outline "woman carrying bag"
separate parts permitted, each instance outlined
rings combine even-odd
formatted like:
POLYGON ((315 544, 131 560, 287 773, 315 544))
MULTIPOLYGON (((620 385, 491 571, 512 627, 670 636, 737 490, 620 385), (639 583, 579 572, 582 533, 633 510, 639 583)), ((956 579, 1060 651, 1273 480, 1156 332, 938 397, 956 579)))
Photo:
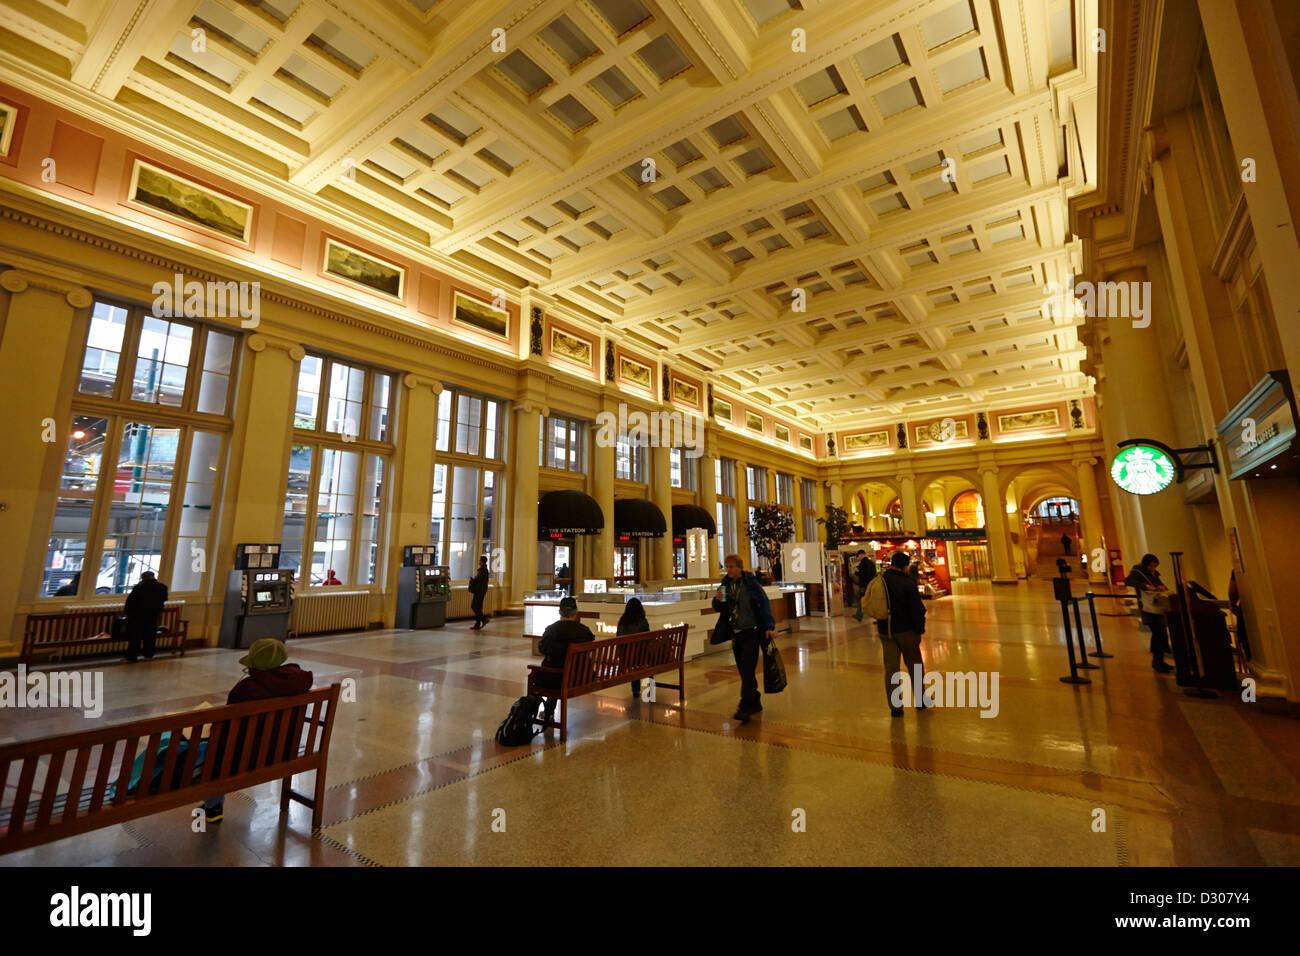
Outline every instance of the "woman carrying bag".
POLYGON ((1143 556, 1140 564, 1133 566, 1125 580, 1125 584, 1136 589, 1141 611, 1141 620, 1151 631, 1150 649, 1153 661, 1152 668, 1160 673, 1169 673, 1174 669, 1164 661, 1164 655, 1169 648, 1169 644, 1165 613, 1169 608, 1167 589, 1162 582, 1158 571, 1159 559, 1153 554, 1148 553, 1143 556))

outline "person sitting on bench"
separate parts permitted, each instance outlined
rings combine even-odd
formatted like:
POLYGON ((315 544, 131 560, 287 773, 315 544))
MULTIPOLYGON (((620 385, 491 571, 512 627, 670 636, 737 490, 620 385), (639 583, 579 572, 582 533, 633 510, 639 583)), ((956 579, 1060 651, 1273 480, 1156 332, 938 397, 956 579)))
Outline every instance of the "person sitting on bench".
MULTIPOLYGON (((560 620, 553 623, 545 629, 539 643, 539 649, 543 655, 542 667, 563 669, 569 644, 594 641, 595 637, 591 630, 577 620, 578 612, 576 599, 567 595, 559 603, 560 620)), ((534 682, 540 688, 560 689, 561 676, 543 671, 535 674, 534 682)), ((547 723, 551 722, 559 697, 545 697, 545 719, 547 723)))
MULTIPOLYGON (((264 637, 254 642, 239 663, 247 669, 247 675, 230 690, 226 703, 231 704, 293 696, 311 691, 313 682, 313 672, 303 670, 296 664, 287 663, 287 651, 282 641, 264 637)), ((224 794, 204 800, 203 807, 207 823, 219 823, 223 817, 224 794)), ((256 741, 252 749, 256 751, 256 741)))

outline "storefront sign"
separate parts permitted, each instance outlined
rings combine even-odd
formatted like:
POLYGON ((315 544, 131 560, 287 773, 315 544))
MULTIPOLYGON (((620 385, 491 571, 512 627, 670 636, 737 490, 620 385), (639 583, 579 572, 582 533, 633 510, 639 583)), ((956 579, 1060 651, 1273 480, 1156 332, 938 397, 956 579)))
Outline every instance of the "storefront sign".
POLYGON ((986 538, 987 532, 985 528, 957 528, 955 529, 930 529, 925 532, 924 537, 933 540, 982 540, 986 538))
POLYGON ((1122 449, 1113 460, 1110 473, 1113 480, 1121 489, 1132 494, 1147 495, 1162 491, 1174 481, 1177 469, 1174 458, 1162 448, 1146 444, 1132 444, 1122 449))
POLYGON ((1230 479, 1275 477, 1295 475, 1300 451, 1296 446, 1297 428, 1294 401, 1287 372, 1280 371, 1267 374, 1217 427, 1227 452, 1227 471, 1230 479))

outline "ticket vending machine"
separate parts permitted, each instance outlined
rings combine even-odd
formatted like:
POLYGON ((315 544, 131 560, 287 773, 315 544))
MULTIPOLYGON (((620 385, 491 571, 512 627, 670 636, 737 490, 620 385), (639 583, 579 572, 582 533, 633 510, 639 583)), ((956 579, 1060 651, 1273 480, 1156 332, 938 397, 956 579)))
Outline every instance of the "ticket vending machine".
POLYGON ((444 627, 446 618, 446 608, 450 594, 450 580, 448 567, 435 565, 436 547, 432 545, 404 546, 403 565, 399 570, 395 624, 396 628, 419 629, 444 627))
POLYGON ((278 567, 280 546, 275 544, 241 544, 237 546, 235 569, 228 575, 219 642, 221 647, 246 648, 260 638, 273 638, 283 641, 287 638, 294 591, 294 575, 291 569, 278 567))

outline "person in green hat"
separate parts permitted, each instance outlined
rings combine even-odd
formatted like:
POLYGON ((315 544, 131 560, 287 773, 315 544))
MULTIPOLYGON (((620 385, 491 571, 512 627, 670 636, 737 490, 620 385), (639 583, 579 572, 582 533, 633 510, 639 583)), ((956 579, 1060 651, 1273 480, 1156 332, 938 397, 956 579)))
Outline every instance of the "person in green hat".
MULTIPOLYGON (((287 663, 287 651, 283 642, 268 637, 254 642, 239 662, 248 672, 229 692, 226 704, 232 704, 293 696, 307 692, 313 687, 313 672, 302 670, 297 664, 287 663)), ((220 823, 223 817, 224 794, 205 800, 203 806, 207 823, 220 823)), ((236 741, 236 750, 238 753, 240 741, 236 741)), ((218 744, 218 752, 221 748, 223 741, 218 744)), ((256 742, 252 750, 256 752, 256 742)))

